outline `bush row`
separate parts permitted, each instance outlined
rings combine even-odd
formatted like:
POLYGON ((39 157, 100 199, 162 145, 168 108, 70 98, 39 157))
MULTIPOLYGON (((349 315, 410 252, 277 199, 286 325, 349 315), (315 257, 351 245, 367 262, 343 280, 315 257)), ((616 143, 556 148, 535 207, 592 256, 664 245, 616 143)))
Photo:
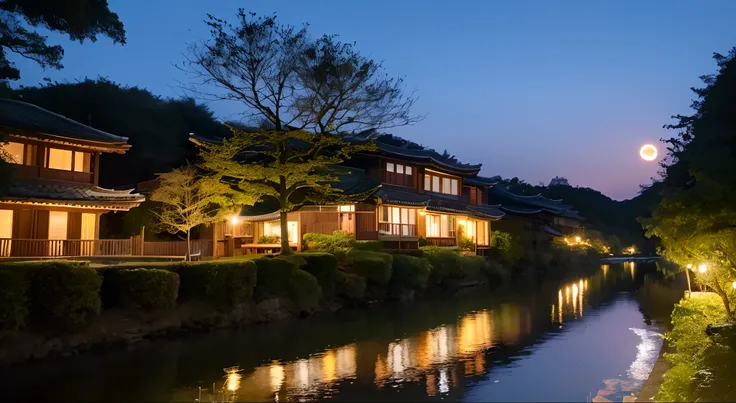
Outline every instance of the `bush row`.
POLYGON ((283 298, 291 301, 296 310, 305 311, 317 308, 320 300, 339 298, 358 300, 377 295, 374 290, 393 291, 424 289, 430 283, 443 284, 445 279, 472 277, 482 274, 503 277, 503 269, 478 256, 463 256, 448 250, 424 250, 423 257, 386 253, 353 248, 341 263, 334 254, 323 252, 308 252, 285 256, 192 263, 181 262, 127 266, 113 266, 94 270, 83 263, 63 261, 25 262, 0 264, 0 334, 26 327, 67 331, 80 328, 89 323, 104 308, 131 308, 151 311, 174 306, 183 301, 206 301, 216 307, 228 307, 251 301, 259 302, 271 298, 283 298))

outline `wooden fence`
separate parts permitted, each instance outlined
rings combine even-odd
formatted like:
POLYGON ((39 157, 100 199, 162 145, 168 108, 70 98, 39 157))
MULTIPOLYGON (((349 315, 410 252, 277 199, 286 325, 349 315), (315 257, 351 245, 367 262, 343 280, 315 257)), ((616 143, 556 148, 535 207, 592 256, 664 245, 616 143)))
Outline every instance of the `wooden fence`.
MULTIPOLYGON (((66 257, 91 256, 186 256, 187 250, 187 245, 185 241, 142 242, 139 236, 125 239, 77 240, 12 239, 6 238, 0 238, 0 257, 66 257)), ((213 240, 192 240, 191 245, 191 255, 203 257, 211 257, 213 252, 213 240)))

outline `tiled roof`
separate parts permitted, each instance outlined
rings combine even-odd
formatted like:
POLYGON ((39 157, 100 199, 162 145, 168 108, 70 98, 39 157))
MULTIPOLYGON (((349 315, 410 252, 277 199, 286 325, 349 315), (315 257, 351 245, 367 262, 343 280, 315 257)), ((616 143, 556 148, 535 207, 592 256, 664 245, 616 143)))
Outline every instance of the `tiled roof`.
POLYGON ((503 179, 499 176, 490 177, 485 177, 476 175, 471 177, 463 178, 463 185, 482 186, 492 186, 501 181, 503 179))
POLYGON ((383 185, 375 195, 385 204, 394 204, 414 206, 426 206, 431 197, 425 194, 420 194, 410 190, 405 190, 388 185, 383 185))
POLYGON ((127 210, 136 206, 145 201, 145 197, 130 190, 114 190, 92 185, 80 184, 67 184, 23 181, 12 183, 3 193, 0 197, 0 201, 21 202, 40 204, 47 204, 96 207, 108 208, 118 210, 127 210))
POLYGON ((545 225, 543 228, 544 231, 552 235, 557 236, 563 236, 564 234, 551 226, 545 225))
POLYGON ((475 214, 478 214, 487 218, 500 219, 506 214, 500 210, 500 205, 494 205, 496 206, 488 205, 468 205, 467 209, 475 214))
POLYGON ((431 163, 453 170, 471 173, 477 173, 481 168, 482 164, 464 164, 454 160, 445 157, 433 150, 427 149, 412 149, 395 146, 380 142, 375 142, 376 145, 379 151, 395 156, 409 158, 416 160, 421 160, 427 163, 431 163))
POLYGON ((107 132, 93 128, 35 105, 24 102, 8 99, 0 99, 0 124, 9 128, 41 133, 64 138, 112 144, 126 145, 128 138, 117 136, 107 132))

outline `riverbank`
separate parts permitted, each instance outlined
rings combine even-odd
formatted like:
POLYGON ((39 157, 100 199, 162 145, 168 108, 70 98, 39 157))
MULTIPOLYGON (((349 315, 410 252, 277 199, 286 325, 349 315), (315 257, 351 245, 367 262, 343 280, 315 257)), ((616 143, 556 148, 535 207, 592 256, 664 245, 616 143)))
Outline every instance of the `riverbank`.
POLYGON ((664 380, 664 375, 671 367, 671 365, 666 358, 666 355, 675 351, 675 349, 665 340, 664 340, 660 349, 659 355, 652 370, 649 375, 641 390, 637 396, 635 402, 640 403, 648 403, 653 402, 664 380))
POLYGON ((80 262, 51 261, 7 264, 0 266, 0 283, 5 299, 1 301, 3 339, 0 345, 0 364, 10 364, 57 355, 69 356, 91 351, 131 345, 145 340, 228 327, 236 327, 300 317, 337 310, 344 306, 353 307, 394 300, 411 300, 416 293, 454 290, 480 285, 499 284, 505 276, 498 266, 479 256, 463 256, 451 251, 428 252, 427 258, 369 251, 354 251, 340 264, 334 255, 326 253, 302 253, 292 256, 266 257, 250 260, 192 263, 137 263, 133 269, 128 266, 91 268, 80 262))

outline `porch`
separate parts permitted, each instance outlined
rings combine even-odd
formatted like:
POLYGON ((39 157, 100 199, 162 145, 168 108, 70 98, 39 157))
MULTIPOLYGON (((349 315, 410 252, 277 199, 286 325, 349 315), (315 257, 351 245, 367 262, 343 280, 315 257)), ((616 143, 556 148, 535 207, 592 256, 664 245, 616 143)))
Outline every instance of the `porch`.
MULTIPOLYGON (((187 241, 157 241, 147 242, 136 236, 125 239, 103 239, 91 240, 69 239, 30 239, 0 238, 0 258, 68 258, 106 256, 114 257, 135 256, 186 257, 187 253, 187 241)), ((201 258, 212 258, 213 240, 192 240, 191 245, 191 255, 201 258)))

